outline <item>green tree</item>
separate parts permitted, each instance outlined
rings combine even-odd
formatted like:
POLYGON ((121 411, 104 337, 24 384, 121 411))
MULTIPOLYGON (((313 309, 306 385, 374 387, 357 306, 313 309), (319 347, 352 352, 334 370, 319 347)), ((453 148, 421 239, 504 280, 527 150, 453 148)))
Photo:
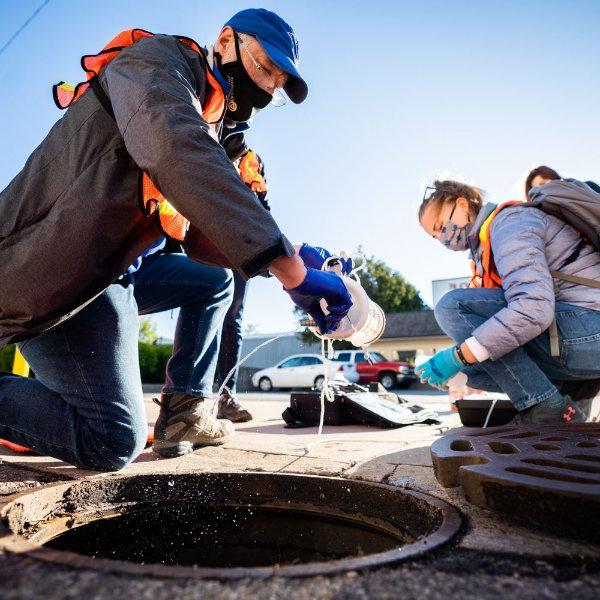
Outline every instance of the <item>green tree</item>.
POLYGON ((10 344, 0 348, 0 371, 12 372, 15 352, 15 348, 16 348, 14 344, 10 344))
POLYGON ((172 354, 173 346, 169 344, 152 344, 140 341, 138 344, 140 374, 143 383, 164 383, 165 379, 166 365, 172 354))
MULTIPOLYGON (((366 259, 366 267, 357 273, 362 285, 370 299, 381 307, 385 313, 426 309, 425 304, 421 298, 417 289, 405 279, 402 275, 380 260, 371 257, 366 259)), ((307 329, 299 334, 303 341, 314 341, 316 337, 307 329)), ((294 312, 299 322, 306 319, 307 315, 302 309, 295 307, 294 312)))
POLYGON ((158 334, 155 326, 149 318, 140 319, 139 336, 139 341, 149 344, 154 344, 158 338, 158 334))
POLYGON ((250 335, 258 333, 258 328, 255 324, 251 323, 249 323, 244 325, 243 330, 243 334, 246 335, 250 335))
POLYGON ((358 273, 362 285, 370 299, 379 305, 386 312, 399 312, 424 309, 425 305, 416 288, 405 279, 402 275, 380 260, 372 257, 366 260, 367 267, 358 273))

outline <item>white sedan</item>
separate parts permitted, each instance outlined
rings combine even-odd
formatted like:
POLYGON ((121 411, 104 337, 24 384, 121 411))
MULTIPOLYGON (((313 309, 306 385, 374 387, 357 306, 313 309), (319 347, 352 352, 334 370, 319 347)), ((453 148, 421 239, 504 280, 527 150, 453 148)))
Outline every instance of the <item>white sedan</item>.
POLYGON ((288 357, 273 367, 261 370, 252 376, 252 383, 262 391, 267 392, 275 388, 293 388, 300 387, 322 389, 326 368, 330 379, 343 379, 342 368, 338 362, 327 360, 316 354, 303 354, 288 357))

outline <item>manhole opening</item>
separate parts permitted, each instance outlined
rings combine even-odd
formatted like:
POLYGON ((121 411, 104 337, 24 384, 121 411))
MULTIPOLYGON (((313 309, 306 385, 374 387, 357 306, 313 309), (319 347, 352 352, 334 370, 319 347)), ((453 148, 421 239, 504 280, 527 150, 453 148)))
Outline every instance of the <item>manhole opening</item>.
POLYGON ((163 506, 134 511, 118 517, 101 519, 66 532, 46 543, 48 547, 75 552, 96 558, 105 558, 142 563, 160 563, 170 565, 232 568, 233 567, 279 566, 335 560, 396 549, 411 541, 371 526, 330 516, 307 514, 292 509, 280 510, 263 508, 214 506, 209 507, 163 506))
MULTIPOLYGON (((310 575, 387 564, 422 554, 446 542, 459 530, 460 519, 454 509, 438 499, 414 492, 385 485, 332 478, 258 473, 206 474, 163 476, 141 476, 87 480, 72 484, 62 484, 24 495, 3 510, 3 517, 14 533, 30 542, 35 558, 71 563, 75 554, 83 566, 130 572, 153 568, 160 575, 219 577, 262 576, 271 573, 286 575, 310 575), (50 516, 45 509, 54 506, 50 516)), ((10 551, 10 541, 4 546, 10 551)))

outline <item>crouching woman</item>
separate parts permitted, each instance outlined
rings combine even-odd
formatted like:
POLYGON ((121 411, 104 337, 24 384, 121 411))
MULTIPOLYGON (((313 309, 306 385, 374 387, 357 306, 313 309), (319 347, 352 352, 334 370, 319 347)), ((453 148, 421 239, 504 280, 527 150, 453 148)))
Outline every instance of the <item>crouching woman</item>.
POLYGON ((481 190, 458 181, 436 181, 426 194, 419 211, 419 221, 424 230, 450 251, 471 251, 474 274, 471 288, 453 290, 444 295, 435 307, 435 315, 440 327, 458 344, 436 354, 418 369, 422 380, 439 388, 461 370, 467 375, 469 387, 507 394, 518 412, 515 422, 520 424, 561 423, 582 419, 582 412, 573 399, 594 395, 600 375, 600 289, 553 279, 551 272, 557 271, 600 281, 600 253, 582 238, 572 226, 541 210, 515 201, 498 206, 483 202, 481 190))

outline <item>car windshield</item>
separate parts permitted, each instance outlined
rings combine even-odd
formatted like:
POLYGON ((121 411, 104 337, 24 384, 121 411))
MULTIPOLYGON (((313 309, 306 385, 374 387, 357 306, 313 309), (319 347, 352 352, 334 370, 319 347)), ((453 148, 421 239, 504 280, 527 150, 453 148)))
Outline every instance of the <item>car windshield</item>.
MULTIPOLYGON (((368 356, 373 363, 384 362, 387 360, 384 356, 377 352, 368 352, 368 356)), ((368 362, 367 356, 363 353, 357 353, 356 358, 356 362, 368 362)))

